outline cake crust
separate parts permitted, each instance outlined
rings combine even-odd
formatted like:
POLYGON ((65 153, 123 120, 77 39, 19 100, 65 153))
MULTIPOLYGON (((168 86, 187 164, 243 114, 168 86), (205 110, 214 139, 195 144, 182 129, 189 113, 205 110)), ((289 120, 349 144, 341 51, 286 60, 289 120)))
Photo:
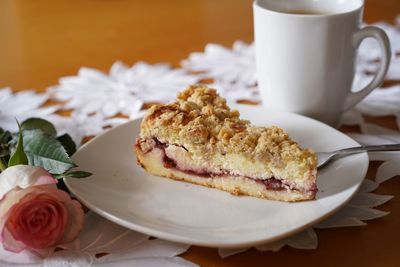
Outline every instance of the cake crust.
POLYGON ((226 100, 218 95, 215 89, 211 89, 201 85, 192 85, 178 95, 176 102, 166 105, 155 105, 151 107, 141 125, 141 138, 156 137, 163 142, 180 143, 193 152, 204 154, 237 152, 244 153, 249 157, 259 160, 265 158, 269 160, 272 156, 276 156, 285 163, 291 160, 302 161, 307 165, 316 166, 316 158, 313 152, 308 149, 302 150, 297 143, 290 139, 287 133, 279 127, 254 127, 248 121, 239 118, 240 114, 237 110, 231 110, 226 104, 226 100))

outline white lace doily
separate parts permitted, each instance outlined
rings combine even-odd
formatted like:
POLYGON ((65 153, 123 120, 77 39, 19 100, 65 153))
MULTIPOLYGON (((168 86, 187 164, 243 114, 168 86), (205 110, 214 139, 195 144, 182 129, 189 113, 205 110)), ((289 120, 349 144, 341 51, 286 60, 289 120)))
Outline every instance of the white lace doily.
MULTIPOLYGON (((213 84, 228 101, 247 100, 259 102, 254 60, 254 47, 238 40, 231 49, 215 44, 208 44, 203 52, 191 53, 188 58, 182 61, 182 68, 174 69, 165 64, 151 65, 141 62, 129 67, 120 62, 116 62, 107 73, 88 68, 81 68, 76 76, 61 78, 58 85, 50 87, 44 95, 30 91, 12 93, 10 88, 0 89, 0 126, 8 130, 16 131, 15 118, 21 121, 29 117, 42 117, 54 122, 60 134, 68 132, 78 144, 84 136, 96 135, 108 128, 125 122, 129 119, 141 116, 144 102, 167 102, 175 98, 177 92, 189 85, 207 79, 213 80, 213 84), (64 103, 55 106, 43 107, 44 103, 50 99, 58 100, 64 103), (55 111, 73 109, 71 117, 58 116, 55 111)), ((194 266, 177 255, 187 250, 190 246, 154 239, 118 226, 90 212, 86 219, 86 226, 77 240, 43 260, 28 253, 13 254, 0 250, 0 263, 8 265, 25 264, 52 266, 59 264, 77 266, 102 265, 123 266, 127 265, 154 266, 194 266)), ((365 225, 366 221, 383 217, 388 213, 375 208, 390 200, 394 196, 380 195, 372 193, 382 182, 400 174, 400 153, 392 152, 370 154, 370 160, 384 161, 378 168, 375 181, 365 180, 360 189, 350 203, 330 218, 298 234, 271 244, 256 247, 261 251, 267 250, 278 251, 285 245, 300 249, 315 249, 318 245, 317 233, 312 228, 324 228, 358 226, 365 225)), ((400 143, 400 132, 365 122, 362 114, 374 116, 392 115, 396 117, 397 123, 400 129, 400 56, 400 19, 397 25, 375 23, 387 32, 392 46, 393 57, 387 78, 399 81, 399 83, 390 87, 375 90, 359 104, 343 116, 342 124, 360 126, 361 134, 348 134, 360 143, 367 144, 400 143)), ((354 88, 359 88, 370 80, 379 63, 379 46, 372 40, 365 40, 360 47, 354 88)), ((245 250, 222 250, 218 251, 223 258, 245 250)))

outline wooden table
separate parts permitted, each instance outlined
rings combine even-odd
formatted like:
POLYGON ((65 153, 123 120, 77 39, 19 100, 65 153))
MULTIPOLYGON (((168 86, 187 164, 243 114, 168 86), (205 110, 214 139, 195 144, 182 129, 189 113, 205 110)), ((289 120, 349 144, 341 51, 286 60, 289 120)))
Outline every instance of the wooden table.
MULTIPOLYGON (((113 1, 97 0, 84 1, 72 0, 1 0, 0 5, 0 87, 10 86, 16 91, 33 88, 41 92, 48 86, 56 84, 59 77, 76 74, 82 65, 107 71, 114 61, 119 60, 129 64, 142 60, 152 63, 161 62, 168 62, 177 66, 191 51, 202 51, 206 43, 212 42, 230 46, 237 39, 249 42, 253 41, 252 22, 252 2, 248 0, 205 0, 139 1, 117 0, 113 1)), ((318 230, 319 246, 317 250, 307 251, 285 248, 279 253, 250 251, 222 260, 215 249, 193 247, 183 256, 203 266, 317 266, 400 266, 400 179, 397 177, 381 185, 377 192, 397 196, 379 209, 392 212, 387 216, 368 222, 368 226, 325 230, 318 230)), ((369 23, 384 20, 392 23, 400 10, 400 0, 368 0, 366 5, 365 20, 369 23)), ((396 129, 393 117, 368 118, 368 120, 396 129)), ((373 163, 367 177, 374 177, 378 163, 373 163)), ((358 129, 345 127, 344 131, 358 129)))

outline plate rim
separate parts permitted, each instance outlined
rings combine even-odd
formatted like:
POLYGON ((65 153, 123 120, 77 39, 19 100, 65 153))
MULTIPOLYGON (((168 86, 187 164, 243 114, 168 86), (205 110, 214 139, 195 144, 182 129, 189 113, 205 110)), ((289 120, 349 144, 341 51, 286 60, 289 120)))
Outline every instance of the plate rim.
MULTIPOLYGON (((74 191, 73 187, 69 183, 69 178, 63 178, 63 180, 68 189, 73 193, 76 198, 92 211, 109 220, 115 223, 132 230, 169 241, 193 245, 205 247, 218 248, 240 248, 254 246, 261 244, 265 244, 280 240, 300 232, 313 225, 329 217, 345 206, 352 198, 357 191, 365 177, 369 168, 369 157, 367 152, 359 153, 359 155, 364 155, 366 165, 362 175, 362 179, 355 189, 341 205, 339 205, 329 212, 299 227, 270 238, 260 238, 253 240, 239 243, 225 242, 208 242, 200 240, 193 240, 193 238, 163 231, 152 228, 149 226, 143 226, 127 220, 119 218, 111 213, 101 209, 74 191)), ((262 106, 254 106, 242 104, 231 105, 232 108, 241 109, 262 109, 275 112, 297 116, 303 119, 310 120, 329 128, 351 140, 357 144, 360 145, 357 141, 329 125, 309 117, 294 113, 275 110, 262 106)), ((143 115, 139 117, 130 120, 109 130, 103 132, 81 146, 72 157, 81 151, 86 149, 87 146, 103 136, 108 135, 120 128, 125 127, 129 124, 133 124, 142 119, 143 115)))

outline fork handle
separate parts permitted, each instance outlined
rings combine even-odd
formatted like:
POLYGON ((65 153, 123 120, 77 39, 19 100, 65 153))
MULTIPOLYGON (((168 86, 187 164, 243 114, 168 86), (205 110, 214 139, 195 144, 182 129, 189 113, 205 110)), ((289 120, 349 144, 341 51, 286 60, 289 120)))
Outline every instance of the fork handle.
POLYGON ((337 149, 336 154, 349 154, 362 152, 369 151, 400 151, 400 144, 388 144, 384 145, 378 145, 364 146, 354 147, 338 150, 337 149))

